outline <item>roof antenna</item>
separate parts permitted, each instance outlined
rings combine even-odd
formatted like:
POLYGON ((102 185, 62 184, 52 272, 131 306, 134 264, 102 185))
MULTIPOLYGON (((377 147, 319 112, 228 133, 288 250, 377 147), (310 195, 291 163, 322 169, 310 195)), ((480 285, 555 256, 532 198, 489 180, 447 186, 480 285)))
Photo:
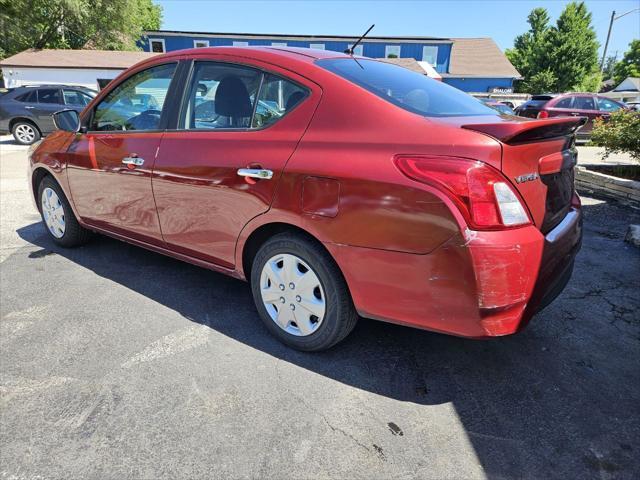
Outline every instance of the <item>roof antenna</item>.
POLYGON ((372 24, 366 32, 350 47, 345 50, 344 51, 345 54, 352 55, 354 54, 354 50, 361 42, 364 38, 375 26, 375 24, 372 24))

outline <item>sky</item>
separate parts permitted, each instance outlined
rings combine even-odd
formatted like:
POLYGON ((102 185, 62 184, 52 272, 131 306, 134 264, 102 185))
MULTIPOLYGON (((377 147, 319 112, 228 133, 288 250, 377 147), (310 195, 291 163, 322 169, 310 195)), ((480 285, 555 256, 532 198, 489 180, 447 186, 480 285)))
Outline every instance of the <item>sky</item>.
MULTIPOLYGON (((503 50, 512 47, 514 38, 528 29, 526 18, 531 10, 539 6, 546 8, 554 22, 568 1, 562 0, 457 0, 369 1, 361 0, 349 1, 333 0, 313 1, 277 0, 248 1, 208 0, 153 0, 163 7, 163 30, 215 32, 356 35, 362 34, 372 23, 376 25, 371 34, 383 36, 487 37, 493 38, 503 50)), ((593 16, 592 22, 602 47, 604 45, 612 9, 618 14, 640 7, 640 0, 587 0, 587 6, 593 16)), ((640 38, 640 12, 634 12, 614 22, 608 53, 613 55, 617 52, 620 59, 631 40, 640 38)))

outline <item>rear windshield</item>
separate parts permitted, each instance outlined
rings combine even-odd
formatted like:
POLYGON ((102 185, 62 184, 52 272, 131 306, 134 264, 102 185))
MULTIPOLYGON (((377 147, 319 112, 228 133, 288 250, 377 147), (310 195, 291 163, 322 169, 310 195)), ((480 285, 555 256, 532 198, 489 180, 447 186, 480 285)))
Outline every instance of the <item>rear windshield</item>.
POLYGON ((551 95, 533 95, 532 98, 532 100, 550 100, 555 97, 551 95))
POLYGON ((539 108, 546 104, 549 100, 530 100, 528 101, 523 103, 520 107, 521 109, 530 108, 539 108))
POLYGON ((455 116, 491 115, 499 115, 496 111, 486 106, 472 97, 453 87, 402 67, 378 61, 362 59, 341 58, 339 59, 323 59, 316 61, 316 64, 352 82, 397 106, 414 113, 426 116, 438 117, 455 116))

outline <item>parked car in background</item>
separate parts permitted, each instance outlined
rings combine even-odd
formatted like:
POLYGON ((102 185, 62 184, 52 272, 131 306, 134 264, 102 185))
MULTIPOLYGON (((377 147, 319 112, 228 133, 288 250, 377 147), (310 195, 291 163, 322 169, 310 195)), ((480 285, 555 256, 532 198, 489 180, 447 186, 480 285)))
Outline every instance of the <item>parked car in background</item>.
POLYGON ((640 111, 640 101, 632 101, 630 102, 626 102, 626 106, 631 110, 636 111, 640 111))
POLYGON ((585 140, 589 138, 593 127, 593 121, 597 118, 607 118, 613 112, 627 107, 623 104, 603 96, 587 93, 568 93, 566 94, 547 94, 535 95, 529 100, 515 109, 515 113, 520 116, 530 118, 547 118, 571 116, 587 118, 587 122, 577 133, 578 139, 585 140))
POLYGON ((30 155, 29 184, 51 240, 64 248, 80 245, 95 231, 250 282, 257 313, 271 333, 289 346, 308 351, 327 349, 347 336, 360 316, 472 338, 494 337, 516 333, 568 283, 582 236, 581 203, 574 189, 574 133, 584 118, 531 120, 501 114, 453 87, 393 64, 329 51, 278 47, 219 47, 191 49, 155 56, 129 69, 113 82, 80 114, 64 110, 53 115, 61 130, 49 136, 30 155), (140 94, 152 94, 158 105, 140 112, 133 101, 140 94))
POLYGON ((486 105, 503 114, 512 115, 516 115, 513 109, 505 103, 501 102, 491 99, 482 99, 481 101, 486 105))
POLYGON ((83 87, 62 85, 43 85, 39 86, 28 86, 6 89, 5 93, 0 94, 0 133, 11 133, 17 142, 24 145, 30 145, 55 129, 51 115, 57 111, 67 108, 71 108, 79 112, 94 98, 97 92, 83 87))

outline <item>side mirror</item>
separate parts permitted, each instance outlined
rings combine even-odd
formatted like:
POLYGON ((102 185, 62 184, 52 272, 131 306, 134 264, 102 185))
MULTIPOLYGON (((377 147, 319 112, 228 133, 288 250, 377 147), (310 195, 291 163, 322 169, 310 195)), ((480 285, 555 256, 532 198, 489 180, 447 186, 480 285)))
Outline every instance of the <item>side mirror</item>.
POLYGON ((56 128, 60 130, 72 132, 78 132, 80 128, 80 120, 79 115, 76 110, 68 109, 66 110, 62 110, 57 112, 52 115, 54 123, 56 128))

